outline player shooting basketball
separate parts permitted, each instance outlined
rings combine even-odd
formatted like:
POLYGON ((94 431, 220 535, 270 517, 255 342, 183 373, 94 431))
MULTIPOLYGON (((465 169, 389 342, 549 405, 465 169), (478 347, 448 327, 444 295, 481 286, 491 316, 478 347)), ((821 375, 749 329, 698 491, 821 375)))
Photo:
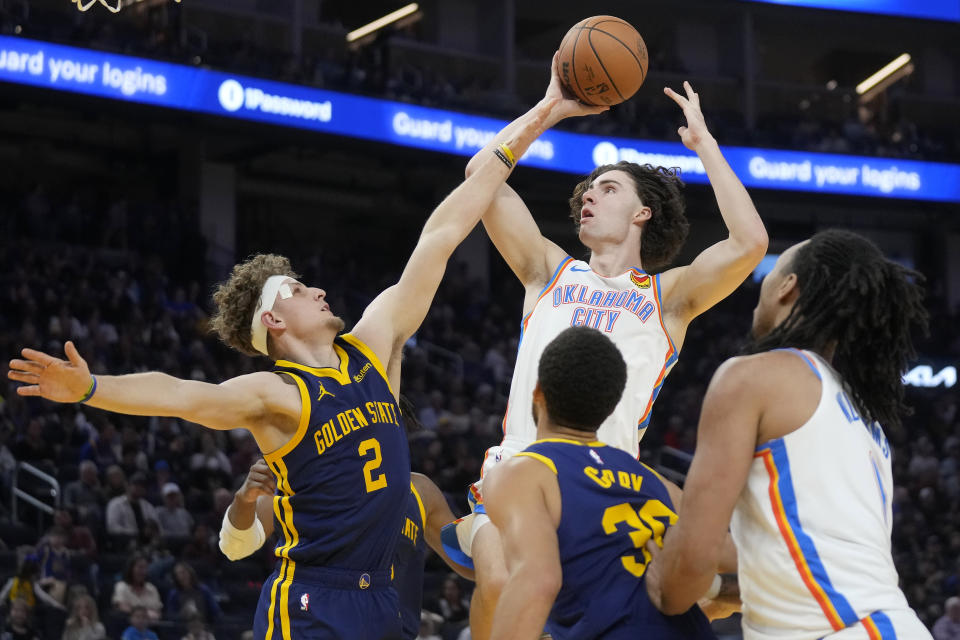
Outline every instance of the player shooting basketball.
MULTIPOLYGON (((599 167, 574 188, 569 208, 582 242, 590 251, 589 261, 576 260, 541 233, 521 197, 505 184, 481 220, 496 247, 525 288, 523 334, 512 381, 502 444, 487 452, 483 472, 531 444, 537 435, 531 407, 537 365, 546 346, 568 326, 590 326, 607 333, 623 352, 628 365, 627 392, 598 431, 598 439, 636 456, 659 388, 678 356, 690 321, 735 291, 767 252, 767 233, 747 191, 727 163, 704 120, 698 95, 686 81, 683 96, 666 87, 663 92, 681 108, 687 122, 677 130, 684 145, 700 157, 712 186, 729 237, 705 249, 690 265, 667 269, 685 241, 688 229, 679 179, 671 169, 624 162, 599 167)), ((489 638, 491 616, 507 575, 500 536, 483 513, 482 501, 473 515, 447 530, 445 540, 454 556, 464 563, 463 554, 473 555, 478 584, 471 609, 471 626, 476 640, 489 638)), ((559 100, 548 126, 566 117, 598 113, 601 109, 577 102, 561 84, 555 55, 551 79, 544 100, 559 100)), ((495 147, 536 116, 534 109, 504 128, 467 164, 466 175, 472 175, 495 147)), ((478 486, 470 494, 482 500, 478 486)))

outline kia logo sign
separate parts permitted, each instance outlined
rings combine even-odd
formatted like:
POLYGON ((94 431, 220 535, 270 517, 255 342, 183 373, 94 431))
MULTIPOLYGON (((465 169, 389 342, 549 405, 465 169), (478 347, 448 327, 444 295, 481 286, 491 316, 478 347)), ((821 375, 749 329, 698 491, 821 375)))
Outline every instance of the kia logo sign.
POLYGON ((957 369, 953 366, 949 366, 945 367, 935 374, 932 367, 928 365, 919 365, 912 369, 903 376, 903 383, 910 386, 925 388, 930 388, 942 386, 948 388, 955 386, 957 379, 957 369))

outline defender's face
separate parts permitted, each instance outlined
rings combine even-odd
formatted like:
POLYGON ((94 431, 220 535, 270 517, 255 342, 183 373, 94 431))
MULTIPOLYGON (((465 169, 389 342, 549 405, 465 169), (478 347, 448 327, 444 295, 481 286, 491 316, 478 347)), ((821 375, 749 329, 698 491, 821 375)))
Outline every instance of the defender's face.
POLYGON ((311 333, 316 329, 338 324, 342 327, 342 321, 333 314, 325 298, 327 293, 319 288, 307 286, 289 277, 285 284, 289 286, 291 296, 284 298, 279 292, 273 308, 278 317, 283 319, 287 326, 288 330, 292 330, 295 335, 302 335, 311 333))
POLYGON ((645 208, 637 193, 633 177, 621 170, 612 170, 599 175, 582 195, 582 203, 579 236, 582 242, 589 247, 591 241, 602 240, 620 241, 625 239, 638 213, 642 212, 645 208))

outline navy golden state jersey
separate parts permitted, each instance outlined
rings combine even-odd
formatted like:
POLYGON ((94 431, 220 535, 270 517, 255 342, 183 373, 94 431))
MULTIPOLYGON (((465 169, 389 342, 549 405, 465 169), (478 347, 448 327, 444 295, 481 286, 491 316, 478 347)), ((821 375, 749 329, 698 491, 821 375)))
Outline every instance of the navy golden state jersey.
POLYGON ((411 485, 408 445, 399 410, 383 368, 376 355, 358 339, 346 333, 336 338, 333 346, 340 359, 339 368, 314 368, 283 360, 277 361, 274 371, 291 378, 299 388, 303 405, 298 431, 286 445, 264 457, 277 478, 277 495, 274 499, 274 513, 282 535, 274 552, 281 562, 280 575, 288 582, 295 579, 296 564, 372 572, 390 571, 411 485))
POLYGON ((562 501, 561 519, 557 530, 563 582, 548 619, 547 629, 555 640, 576 639, 634 640, 641 637, 645 640, 709 639, 715 637, 704 614, 696 606, 681 616, 665 616, 651 603, 646 592, 644 576, 651 555, 643 546, 652 538, 662 543, 663 533, 677 518, 667 490, 657 474, 625 452, 598 442, 587 444, 561 439, 543 439, 516 455, 530 457, 543 463, 556 474, 562 501))
POLYGON ((424 530, 426 515, 422 500, 412 482, 406 508, 406 512, 399 541, 397 545, 394 566, 394 585, 398 593, 404 640, 412 640, 418 637, 422 604, 423 578, 427 545, 424 538, 424 530))

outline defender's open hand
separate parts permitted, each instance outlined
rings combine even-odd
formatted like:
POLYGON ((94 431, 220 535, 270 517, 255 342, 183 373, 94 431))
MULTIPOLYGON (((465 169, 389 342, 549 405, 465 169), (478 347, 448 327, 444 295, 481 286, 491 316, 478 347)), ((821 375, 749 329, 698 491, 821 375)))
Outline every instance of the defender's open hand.
POLYGON ((92 379, 87 363, 79 354, 71 340, 65 343, 66 360, 60 359, 43 352, 27 348, 22 350, 22 359, 12 359, 9 364, 8 378, 26 384, 17 389, 17 393, 22 396, 39 396, 53 401, 65 403, 77 402, 84 398, 91 386, 92 379))

